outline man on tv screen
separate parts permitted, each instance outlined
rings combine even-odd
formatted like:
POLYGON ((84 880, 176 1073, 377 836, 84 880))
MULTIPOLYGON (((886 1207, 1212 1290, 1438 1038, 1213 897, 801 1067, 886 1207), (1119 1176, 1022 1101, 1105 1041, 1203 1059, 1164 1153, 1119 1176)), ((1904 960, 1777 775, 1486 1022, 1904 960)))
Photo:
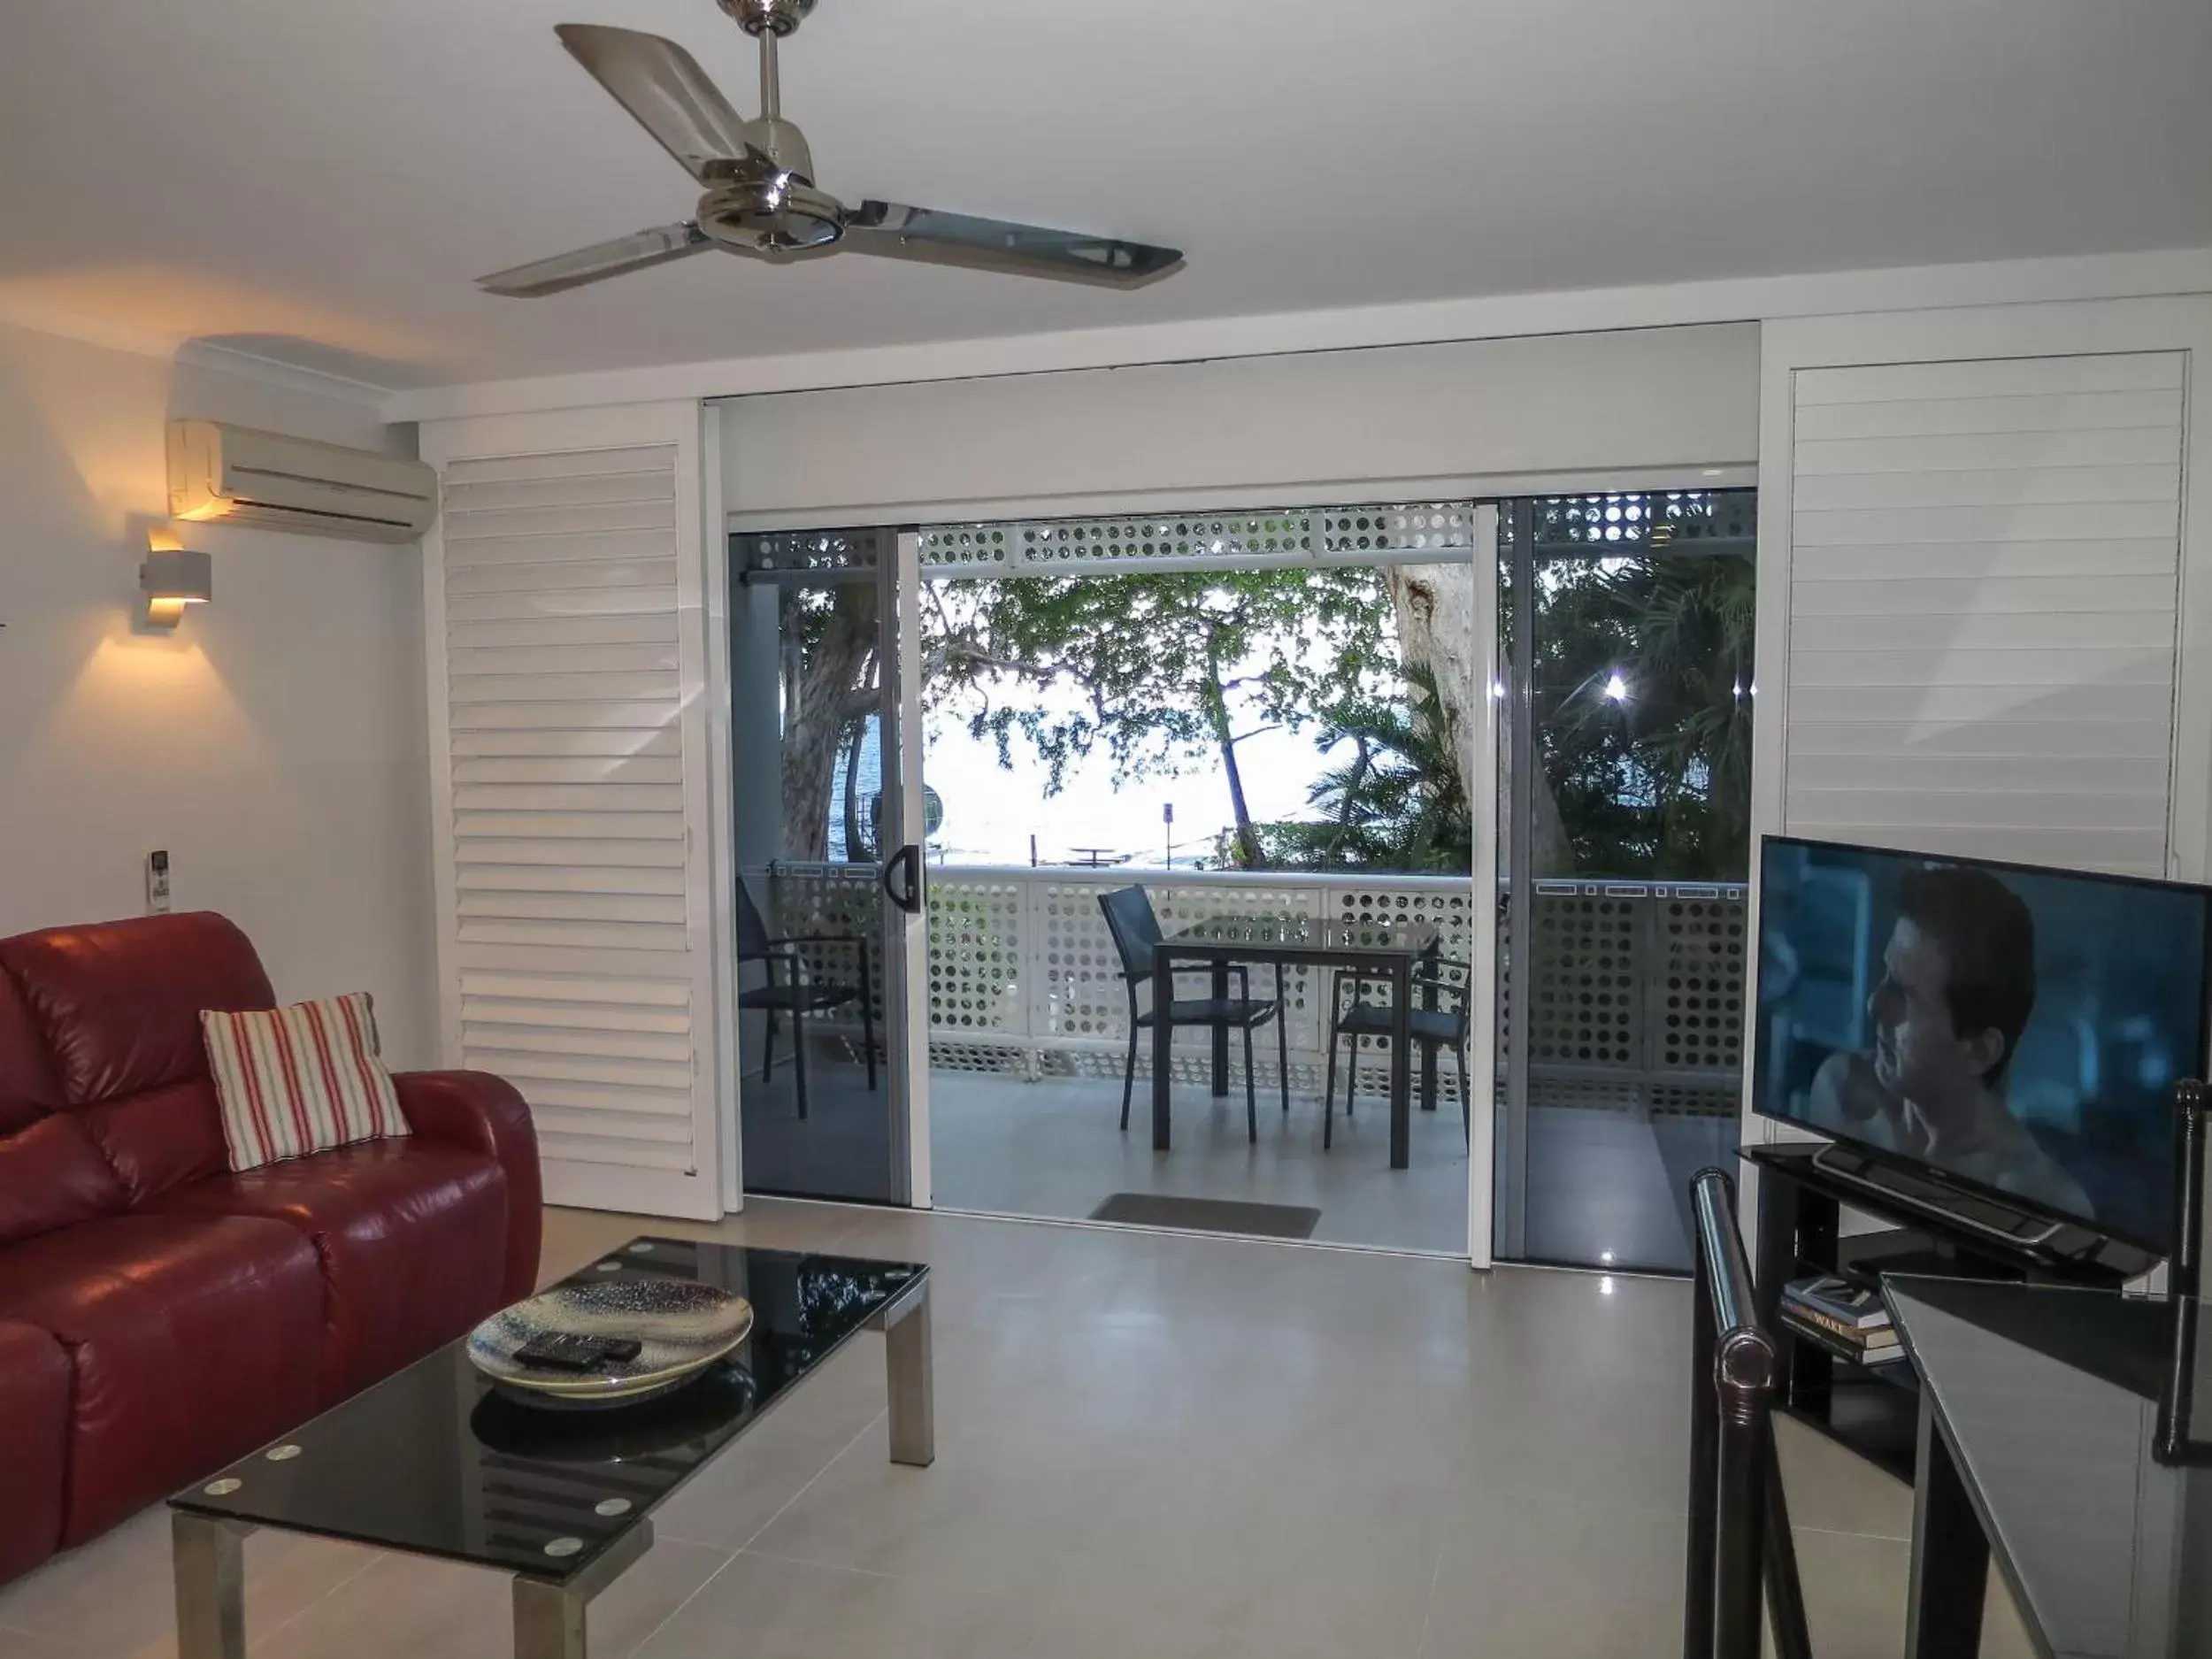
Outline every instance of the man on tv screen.
POLYGON ((1939 866, 1910 870, 1899 883, 1897 918, 1884 951, 1881 975, 1867 1002, 1875 1038, 1872 1054, 1838 1053, 1821 1064, 1809 1102, 1810 1118, 1862 1142, 1905 1154, 1991 1187, 2077 1215, 2094 1214, 2085 1191, 2037 1142, 2008 1106, 2006 1077, 2037 996, 2034 926, 2028 907, 2005 883, 1983 870, 1939 866))

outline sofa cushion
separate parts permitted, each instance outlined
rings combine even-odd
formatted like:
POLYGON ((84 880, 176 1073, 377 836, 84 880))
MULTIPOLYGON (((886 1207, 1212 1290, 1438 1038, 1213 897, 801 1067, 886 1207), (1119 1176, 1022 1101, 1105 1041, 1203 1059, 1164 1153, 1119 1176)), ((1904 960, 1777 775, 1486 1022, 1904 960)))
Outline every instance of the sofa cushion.
POLYGON ((73 1372, 66 1445, 67 1489, 61 1541, 71 1546, 300 1423, 313 1412, 324 1311, 322 1279, 313 1247, 280 1222, 244 1217, 125 1215, 85 1223, 0 1249, 0 1319, 44 1329, 67 1350, 73 1372))
POLYGON ((375 1141, 199 1182, 165 1196, 157 1207, 165 1214, 250 1216, 281 1222, 312 1243, 326 1286, 320 1402, 326 1406, 457 1337, 502 1304, 507 1241, 506 1181, 498 1162, 485 1154, 416 1139, 375 1141))
POLYGON ((62 1096, 45 1049, 43 1039, 12 976, 0 968, 0 1134, 8 1133, 30 1123, 62 1103, 62 1096))
POLYGON ((46 1332, 21 1325, 0 1324, 0 1583, 45 1560, 60 1547, 71 1372, 65 1349, 46 1332))
POLYGON ((201 1078, 75 1110, 68 1114, 81 1123, 124 1184, 131 1208, 140 1208, 162 1193, 225 1171, 228 1165, 213 1082, 201 1078))
POLYGON ((275 998, 250 941, 225 918, 204 911, 42 931, 0 941, 0 964, 12 975, 54 1064, 65 1097, 73 1106, 142 1093, 209 1075, 197 1018, 203 1010, 270 1008, 275 998))
POLYGON ((0 1139, 0 1246, 122 1210, 127 1203, 126 1191, 81 1124, 67 1115, 50 1115, 0 1139))

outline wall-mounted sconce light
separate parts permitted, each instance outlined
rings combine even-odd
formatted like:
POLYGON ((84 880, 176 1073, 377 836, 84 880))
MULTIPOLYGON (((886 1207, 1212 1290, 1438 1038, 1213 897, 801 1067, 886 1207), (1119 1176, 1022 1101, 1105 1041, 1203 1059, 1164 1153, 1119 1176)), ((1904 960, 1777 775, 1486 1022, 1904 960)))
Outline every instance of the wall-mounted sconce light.
POLYGON ((158 527, 148 531, 148 554, 140 569, 140 591, 135 624, 142 632, 173 633, 188 606, 211 600, 211 560, 206 552, 184 549, 173 532, 158 527))

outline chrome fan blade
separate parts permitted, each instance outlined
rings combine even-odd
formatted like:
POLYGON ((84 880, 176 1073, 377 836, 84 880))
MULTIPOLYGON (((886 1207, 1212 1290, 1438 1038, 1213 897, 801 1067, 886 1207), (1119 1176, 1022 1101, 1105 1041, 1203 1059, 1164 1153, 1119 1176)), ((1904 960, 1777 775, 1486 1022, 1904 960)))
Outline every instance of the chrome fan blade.
POLYGON ((686 222, 643 231, 477 279, 480 288, 504 296, 535 297, 553 294, 621 273, 664 263, 714 244, 694 222, 686 222))
POLYGON ((846 245, 861 251, 1100 283, 1135 285, 1177 267, 1184 256, 1177 250, 868 199, 846 214, 846 245))
POLYGON ((733 164, 764 160, 747 142, 744 121, 693 57, 677 42, 647 33, 603 26, 564 24, 555 29, 565 48, 696 179, 704 183, 733 173, 733 164))

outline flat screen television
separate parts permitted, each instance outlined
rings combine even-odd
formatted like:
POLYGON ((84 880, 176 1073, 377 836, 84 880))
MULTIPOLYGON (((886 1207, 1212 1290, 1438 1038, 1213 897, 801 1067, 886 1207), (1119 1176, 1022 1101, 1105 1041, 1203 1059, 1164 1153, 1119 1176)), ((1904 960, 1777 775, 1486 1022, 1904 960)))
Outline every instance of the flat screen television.
POLYGON ((1770 836, 1763 841, 1753 1088, 1755 1110, 2046 1217, 2070 1220, 2165 1256, 2172 1250, 2172 1083, 2204 1074, 2212 969, 2212 889, 2190 885, 1770 836))

